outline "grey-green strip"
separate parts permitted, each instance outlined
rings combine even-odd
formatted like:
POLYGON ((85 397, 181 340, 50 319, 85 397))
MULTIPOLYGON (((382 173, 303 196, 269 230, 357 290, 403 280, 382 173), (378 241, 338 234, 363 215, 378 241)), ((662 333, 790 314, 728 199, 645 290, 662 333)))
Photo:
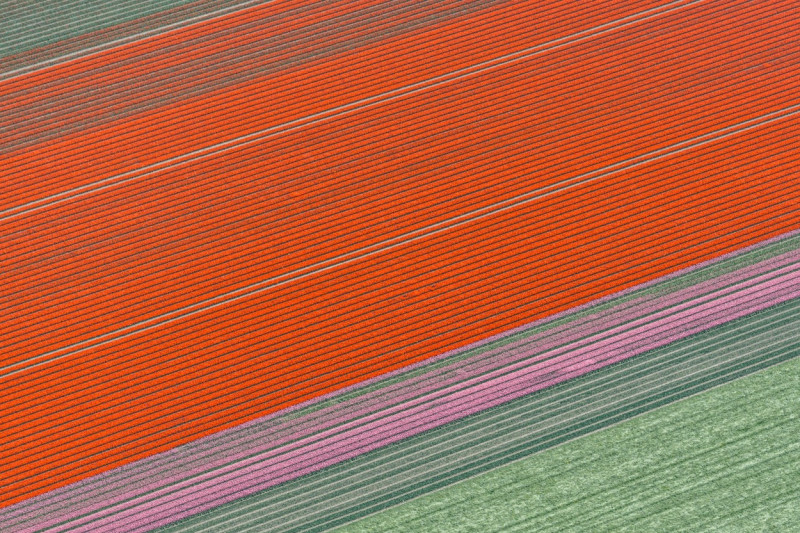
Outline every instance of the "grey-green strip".
POLYGON ((194 2, 195 0, 121 0, 114 2, 103 0, 74 0, 42 1, 25 0, 0 2, 0 11, 2 18, 0 24, 0 58, 20 53, 92 32, 101 30, 194 2))

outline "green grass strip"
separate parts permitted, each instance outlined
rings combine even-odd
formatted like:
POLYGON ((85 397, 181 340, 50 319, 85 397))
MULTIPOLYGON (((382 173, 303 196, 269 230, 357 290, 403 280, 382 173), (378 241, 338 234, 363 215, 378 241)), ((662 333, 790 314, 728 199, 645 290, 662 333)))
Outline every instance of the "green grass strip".
POLYGON ((116 2, 109 2, 105 0, 20 0, 2 8, 2 22, 0 22, 0 58, 34 49, 88 33, 104 29, 194 2, 196 0, 120 0, 116 2))

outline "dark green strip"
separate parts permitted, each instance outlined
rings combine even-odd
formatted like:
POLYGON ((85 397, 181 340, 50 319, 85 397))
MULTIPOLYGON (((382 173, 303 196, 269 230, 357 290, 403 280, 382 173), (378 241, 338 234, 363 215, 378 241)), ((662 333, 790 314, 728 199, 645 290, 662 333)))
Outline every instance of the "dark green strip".
POLYGON ((730 323, 618 364, 409 439, 163 528, 162 531, 248 531, 322 531, 351 521, 586 434, 696 393, 786 360, 800 353, 800 303, 798 299, 730 323))

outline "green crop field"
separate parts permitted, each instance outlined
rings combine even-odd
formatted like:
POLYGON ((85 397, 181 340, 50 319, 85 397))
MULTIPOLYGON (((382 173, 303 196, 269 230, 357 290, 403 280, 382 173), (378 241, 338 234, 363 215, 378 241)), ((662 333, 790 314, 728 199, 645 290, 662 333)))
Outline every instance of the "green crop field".
POLYGON ((684 531, 800 531, 800 359, 795 359, 651 412, 612 427, 426 495, 337 529, 339 533, 390 531, 593 531, 669 532, 684 531))

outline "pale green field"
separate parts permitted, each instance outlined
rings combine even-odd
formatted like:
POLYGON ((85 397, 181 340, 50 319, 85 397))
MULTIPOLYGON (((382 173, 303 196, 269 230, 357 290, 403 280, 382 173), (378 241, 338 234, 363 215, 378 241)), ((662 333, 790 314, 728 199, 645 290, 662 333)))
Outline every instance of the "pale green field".
POLYGON ((464 481, 335 530, 341 533, 388 531, 450 532, 455 531, 611 531, 618 532, 737 531, 800 532, 800 360, 795 359, 651 412, 618 425, 464 481))

